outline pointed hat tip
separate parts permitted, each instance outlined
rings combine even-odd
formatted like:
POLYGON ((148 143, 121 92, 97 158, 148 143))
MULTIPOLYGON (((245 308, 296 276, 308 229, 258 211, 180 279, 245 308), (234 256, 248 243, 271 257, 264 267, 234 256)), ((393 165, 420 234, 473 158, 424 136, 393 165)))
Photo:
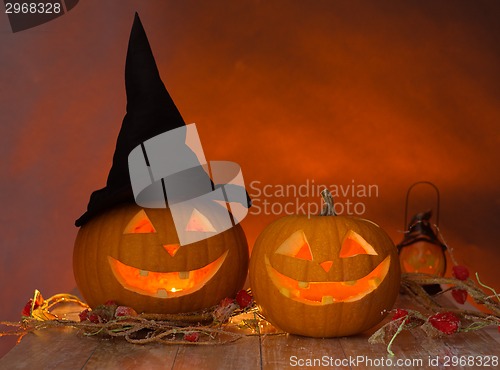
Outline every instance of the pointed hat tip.
POLYGON ((105 188, 95 191, 91 196, 86 212, 76 222, 76 226, 81 226, 96 215, 121 203, 134 201, 130 180, 128 166, 128 154, 136 147, 146 140, 165 132, 185 125, 184 121, 162 81, 144 28, 137 12, 136 11, 130 35, 125 66, 125 85, 127 96, 127 113, 124 118, 117 141, 112 165, 105 188))
POLYGON ((137 28, 144 30, 144 28, 142 24, 142 22, 138 13, 139 12, 135 12, 132 28, 132 30, 131 31, 137 28))

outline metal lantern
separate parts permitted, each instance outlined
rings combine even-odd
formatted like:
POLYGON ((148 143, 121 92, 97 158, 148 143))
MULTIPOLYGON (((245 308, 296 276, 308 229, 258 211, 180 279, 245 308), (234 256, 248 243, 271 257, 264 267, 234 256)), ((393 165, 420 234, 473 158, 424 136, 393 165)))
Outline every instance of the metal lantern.
POLYGON ((411 190, 418 184, 426 184, 432 186, 436 193, 437 199, 436 226, 431 223, 432 210, 416 214, 408 225, 408 228, 403 239, 397 246, 399 254, 402 273, 425 273, 440 276, 444 276, 446 269, 446 246, 439 238, 436 232, 439 216, 439 190, 435 185, 429 182, 417 182, 411 186, 408 190, 406 198, 405 217, 405 229, 407 225, 406 219, 408 208, 408 201, 411 190))

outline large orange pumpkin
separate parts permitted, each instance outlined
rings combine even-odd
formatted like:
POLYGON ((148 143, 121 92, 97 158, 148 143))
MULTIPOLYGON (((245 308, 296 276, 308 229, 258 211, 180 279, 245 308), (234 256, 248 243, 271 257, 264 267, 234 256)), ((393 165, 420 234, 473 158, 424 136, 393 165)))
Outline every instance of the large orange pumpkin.
POLYGON ((397 251, 392 241, 382 229, 372 222, 364 219, 332 215, 318 216, 299 216, 295 215, 279 219, 268 226, 258 238, 252 251, 249 274, 251 287, 256 301, 265 316, 270 322, 289 333, 315 337, 330 337, 352 335, 368 329, 381 321, 392 307, 398 294, 400 282, 400 269, 397 251))
POLYGON ((77 284, 84 298, 92 308, 111 299, 122 305, 130 306, 139 312, 170 313, 197 311, 217 304, 222 298, 234 296, 242 288, 247 274, 248 260, 248 249, 244 232, 239 224, 221 233, 215 233, 218 221, 224 212, 227 218, 227 209, 218 206, 219 211, 214 212, 214 208, 190 210, 191 216, 185 227, 186 232, 204 233, 208 238, 187 245, 179 246, 179 241, 170 210, 166 208, 152 209, 144 209, 133 203, 119 206, 97 216, 81 227, 76 238, 74 250, 74 273, 77 284))

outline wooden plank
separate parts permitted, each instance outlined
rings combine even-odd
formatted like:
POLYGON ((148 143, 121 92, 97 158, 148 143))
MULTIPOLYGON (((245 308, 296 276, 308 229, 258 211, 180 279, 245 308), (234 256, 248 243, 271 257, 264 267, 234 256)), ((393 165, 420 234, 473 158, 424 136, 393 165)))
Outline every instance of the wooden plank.
POLYGON ((402 369, 415 368, 424 369, 427 358, 427 353, 418 346, 418 342, 414 342, 414 337, 408 332, 402 332, 392 346, 392 350, 396 356, 391 356, 387 351, 387 346, 384 344, 369 344, 368 339, 373 332, 372 330, 355 336, 340 338, 339 340, 346 356, 349 359, 351 368, 362 369, 368 369, 389 367, 392 369, 402 369))
POLYGON ((491 326, 484 329, 483 330, 492 338, 498 343, 497 347, 500 348, 500 327, 495 327, 491 326))
POLYGON ((79 337, 77 329, 69 328, 53 328, 39 331, 27 334, 20 343, 0 359, 0 369, 59 369, 63 370, 68 369, 81 369, 85 364, 95 349, 99 346, 101 342, 94 338, 89 338, 79 337))
MULTIPOLYGON (((383 344, 368 344, 368 338, 376 330, 373 329, 367 332, 354 336, 339 339, 347 358, 351 359, 361 357, 351 365, 357 369, 367 369, 385 367, 389 367, 393 369, 406 369, 410 368, 429 369, 434 369, 438 366, 443 367, 446 359, 476 357, 476 365, 478 362, 477 357, 496 356, 500 358, 500 348, 497 341, 492 338, 486 330, 464 333, 459 333, 439 338, 431 338, 423 331, 419 329, 401 332, 396 339, 391 347, 396 356, 390 356, 387 351, 387 346, 383 344)), ((471 367, 466 365, 462 366, 459 364, 455 366, 449 360, 445 369, 466 369, 471 367)))
POLYGON ((127 342, 122 338, 117 338, 109 340, 103 340, 93 353, 83 368, 84 370, 99 369, 121 369, 125 370, 130 369, 171 369, 174 363, 179 347, 176 345, 168 345, 157 343, 153 343, 145 345, 132 344, 127 342))
MULTIPOLYGON (((366 369, 381 368, 390 363, 394 369, 406 369, 410 368, 429 369, 443 368, 450 369, 470 369, 469 363, 453 365, 453 360, 468 359, 473 355, 476 367, 479 367, 478 358, 486 359, 486 356, 500 356, 500 335, 496 328, 474 332, 456 334, 438 339, 430 339, 422 330, 403 331, 395 341, 392 348, 397 356, 391 358, 387 353, 385 344, 369 345, 368 340, 369 336, 376 328, 353 337, 325 339, 310 338, 291 335, 271 335, 276 332, 271 328, 261 328, 268 335, 245 337, 233 343, 220 345, 175 345, 151 344, 143 346, 130 344, 119 338, 112 339, 88 338, 78 334, 77 329, 67 328, 52 328, 28 334, 21 343, 0 359, 0 369, 147 369, 155 368, 184 369, 202 368, 207 369, 275 369, 300 368, 320 368, 329 367, 343 369, 366 369), (444 367, 445 355, 450 359, 449 366, 444 367), (395 366, 397 360, 408 361, 400 366, 395 366)), ((411 307, 412 303, 403 297, 398 302, 396 307, 411 307)), ((240 328, 236 331, 241 334, 245 331, 240 328)))
POLYGON ((329 367, 339 369, 350 369, 350 366, 337 366, 336 362, 346 358, 342 348, 338 339, 334 338, 326 339, 311 338, 292 335, 270 335, 261 337, 262 359, 262 368, 268 370, 276 369, 299 368, 320 368, 329 367))
POLYGON ((173 369, 185 369, 189 370, 198 369, 237 369, 241 370, 248 369, 258 369, 261 367, 260 362, 260 342, 258 336, 248 336, 231 343, 218 345, 186 345, 180 346, 174 364, 173 369))
MULTIPOLYGON (((395 369, 406 369, 410 368, 431 369, 436 368, 436 361, 442 366, 446 356, 450 357, 485 356, 500 355, 498 343, 484 330, 473 332, 456 334, 437 339, 429 338, 426 333, 418 329, 401 332, 392 345, 392 350, 396 356, 390 356, 387 351, 387 346, 383 344, 370 345, 367 340, 373 332, 391 319, 386 318, 383 323, 368 331, 355 336, 339 339, 346 356, 350 360, 355 359, 351 365, 357 369, 369 369, 379 367, 389 367, 395 369)), ((404 307, 415 308, 415 304, 405 295, 398 297, 395 307, 404 307)), ((451 306, 450 298, 446 296, 440 296, 440 303, 444 306, 451 306)), ((454 366, 450 362, 446 369, 464 369, 463 365, 454 366)))
POLYGON ((472 367, 466 363, 460 364, 460 359, 464 360, 472 357, 476 366, 478 363, 478 358, 484 359, 488 356, 496 356, 500 359, 500 348, 495 340, 484 330, 465 333, 457 333, 443 338, 435 339, 429 338, 422 332, 415 332, 416 341, 423 350, 427 353, 428 359, 434 361, 435 365, 444 366, 448 369, 469 369, 472 367), (454 364, 458 359, 458 363, 454 364))

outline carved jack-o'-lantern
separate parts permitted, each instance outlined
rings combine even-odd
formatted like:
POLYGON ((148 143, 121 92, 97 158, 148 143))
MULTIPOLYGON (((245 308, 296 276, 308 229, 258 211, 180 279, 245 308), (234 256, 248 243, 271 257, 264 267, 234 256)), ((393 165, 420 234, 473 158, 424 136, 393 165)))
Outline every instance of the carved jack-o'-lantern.
POLYGON ((248 249, 244 233, 238 222, 247 214, 237 207, 250 207, 239 166, 225 162, 207 163, 194 125, 187 126, 161 80, 147 37, 137 12, 130 35, 125 66, 127 109, 117 141, 112 164, 105 187, 92 193, 87 210, 75 223, 80 228, 74 246, 74 273, 79 290, 92 308, 111 299, 122 305, 130 306, 139 312, 168 313, 197 311, 219 303, 222 298, 234 296, 244 285, 248 264, 248 249))
POLYGON ((397 251, 392 241, 382 229, 371 221, 343 216, 326 215, 324 216, 290 216, 279 219, 267 227, 258 238, 253 249, 250 264, 250 283, 256 301, 266 318, 280 328, 290 333, 316 337, 326 337, 350 335, 366 330, 378 323, 392 307, 399 291, 400 273, 397 251))
POLYGON ((93 218, 80 229, 75 242, 74 255, 74 273, 77 284, 88 304, 93 307, 111 299, 120 304, 132 307, 139 312, 171 313, 196 311, 216 304, 225 297, 234 296, 243 285, 247 274, 248 258, 248 250, 245 236, 240 224, 220 233, 216 233, 218 222, 224 212, 227 218, 227 210, 221 207, 206 209, 191 209, 185 228, 186 233, 203 233, 206 238, 191 244, 180 246, 178 236, 169 208, 145 209, 133 204, 127 204, 112 209, 93 218))

